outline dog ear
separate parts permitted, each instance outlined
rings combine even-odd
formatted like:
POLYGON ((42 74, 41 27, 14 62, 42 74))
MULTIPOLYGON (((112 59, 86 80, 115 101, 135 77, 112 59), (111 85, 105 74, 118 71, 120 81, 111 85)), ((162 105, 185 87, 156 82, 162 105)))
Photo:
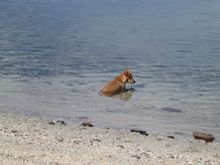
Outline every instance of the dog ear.
POLYGON ((130 75, 130 70, 126 69, 124 72, 125 75, 128 76, 130 75))
POLYGON ((131 72, 130 68, 127 68, 125 71, 126 74, 129 75, 131 74, 131 72))
POLYGON ((129 66, 126 70, 126 71, 130 72, 130 69, 129 66))
POLYGON ((130 68, 127 68, 124 72, 127 74, 131 73, 130 68))

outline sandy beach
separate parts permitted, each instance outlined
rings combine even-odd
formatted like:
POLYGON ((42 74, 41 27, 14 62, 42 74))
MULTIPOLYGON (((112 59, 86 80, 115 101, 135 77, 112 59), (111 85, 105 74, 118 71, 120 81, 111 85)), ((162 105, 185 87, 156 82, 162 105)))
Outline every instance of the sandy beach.
POLYGON ((159 134, 154 134, 150 132, 148 136, 126 130, 117 130, 105 128, 89 127, 84 127, 80 125, 75 125, 67 123, 67 125, 57 122, 48 124, 50 121, 34 118, 29 118, 12 114, 5 113, 0 115, 0 164, 6 165, 21 164, 49 164, 53 165, 72 164, 80 165, 85 164, 132 164, 161 164, 165 165, 178 164, 199 164, 216 165, 220 164, 220 146, 218 142, 210 143, 206 144, 205 142, 196 140, 192 138, 181 138, 175 137, 175 139, 164 137, 159 134))
POLYGON ((220 165, 220 20, 220 0, 145 0, 139 1, 129 0, 6 0, 0 0, 0 165, 220 165), (107 89, 104 85, 112 80, 116 82, 107 89), (115 78, 128 68, 132 74, 125 72, 119 78, 115 78), (92 127, 82 125, 84 121, 92 123, 92 127), (100 94, 104 86, 105 90, 101 93, 115 96, 105 97, 100 94), (200 138, 207 140, 196 140, 200 138))

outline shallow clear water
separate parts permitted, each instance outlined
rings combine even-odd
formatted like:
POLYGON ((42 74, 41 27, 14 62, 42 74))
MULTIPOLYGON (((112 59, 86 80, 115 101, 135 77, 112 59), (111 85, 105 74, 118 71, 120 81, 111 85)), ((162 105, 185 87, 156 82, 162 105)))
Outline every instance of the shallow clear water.
POLYGON ((0 0, 0 105, 1 111, 9 111, 52 118, 64 118, 69 121, 78 122, 85 120, 90 120, 98 125, 119 128, 127 128, 136 127, 151 130, 189 132, 195 130, 203 130, 220 135, 220 14, 220 0, 187 0, 183 1, 173 0, 142 0, 138 1, 128 0, 23 0, 20 1, 0 0), (136 90, 127 94, 131 98, 127 101, 117 98, 100 97, 98 93, 102 86, 127 67, 130 67, 137 83, 131 86, 136 90), (165 107, 170 107, 182 110, 177 112, 173 111, 169 112, 161 109, 165 107))

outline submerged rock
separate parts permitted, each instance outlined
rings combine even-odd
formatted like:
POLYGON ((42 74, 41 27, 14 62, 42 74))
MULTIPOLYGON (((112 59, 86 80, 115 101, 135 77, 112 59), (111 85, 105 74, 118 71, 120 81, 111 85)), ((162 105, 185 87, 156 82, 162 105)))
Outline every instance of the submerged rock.
POLYGON ((176 108, 170 107, 164 107, 160 109, 164 110, 162 111, 172 112, 181 113, 183 111, 181 110, 176 108))
POLYGON ((211 134, 199 132, 193 132, 193 136, 194 138, 199 140, 203 140, 208 143, 209 142, 213 142, 215 139, 215 137, 211 134))
POLYGON ((80 120, 88 120, 88 117, 84 116, 81 116, 77 118, 80 120))
POLYGON ((175 131, 174 134, 180 135, 184 135, 184 133, 175 131))

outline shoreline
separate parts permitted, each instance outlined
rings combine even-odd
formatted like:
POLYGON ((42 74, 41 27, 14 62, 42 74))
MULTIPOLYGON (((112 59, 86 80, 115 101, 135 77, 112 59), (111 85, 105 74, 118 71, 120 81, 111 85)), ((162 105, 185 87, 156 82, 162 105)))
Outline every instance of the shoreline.
POLYGON ((174 139, 149 132, 149 136, 144 135, 126 130, 118 130, 105 128, 91 127, 85 127, 74 124, 69 124, 65 125, 60 123, 55 123, 55 125, 48 124, 48 121, 37 118, 18 115, 7 113, 0 113, 0 164, 54 164, 54 165, 69 164, 147 164, 211 164, 215 165, 220 164, 220 144, 217 142, 207 144, 203 141, 195 140, 193 138, 176 138, 174 139))

